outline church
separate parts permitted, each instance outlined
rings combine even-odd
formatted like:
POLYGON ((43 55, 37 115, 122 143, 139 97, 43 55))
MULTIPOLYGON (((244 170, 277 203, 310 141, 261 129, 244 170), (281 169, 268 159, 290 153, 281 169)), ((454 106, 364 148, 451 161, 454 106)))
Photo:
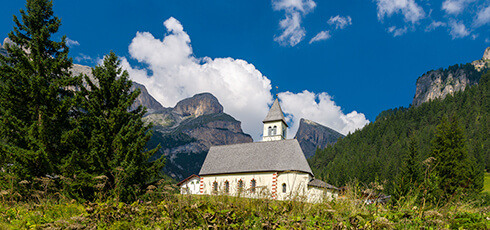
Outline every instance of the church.
MULTIPOLYGON (((289 200, 293 199, 311 202, 319 202, 325 199, 329 200, 336 197, 337 188, 315 178, 300 146, 296 139, 286 139, 288 126, 277 97, 263 122, 263 140, 258 142, 218 146, 211 147, 199 173, 200 182, 198 194, 206 194, 211 195, 216 194, 255 198, 265 198, 277 200, 289 200)), ((180 183, 181 187, 186 185, 186 179, 180 183)))

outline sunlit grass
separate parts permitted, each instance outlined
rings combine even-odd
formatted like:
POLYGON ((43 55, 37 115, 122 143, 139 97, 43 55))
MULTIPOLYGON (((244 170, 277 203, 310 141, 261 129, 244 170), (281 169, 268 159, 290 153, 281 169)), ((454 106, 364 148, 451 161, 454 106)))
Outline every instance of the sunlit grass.
POLYGON ((485 192, 490 193, 490 173, 485 173, 484 178, 484 183, 483 192, 485 192))

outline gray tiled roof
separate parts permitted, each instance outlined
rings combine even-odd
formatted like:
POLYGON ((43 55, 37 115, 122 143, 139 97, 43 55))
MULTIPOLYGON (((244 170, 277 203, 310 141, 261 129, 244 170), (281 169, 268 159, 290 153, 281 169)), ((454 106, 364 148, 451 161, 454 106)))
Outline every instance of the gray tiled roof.
POLYGON ((287 125, 284 115, 277 98, 276 98, 267 115, 263 121, 263 123, 271 121, 279 121, 281 120, 287 125))
POLYGON ((200 176, 206 175, 253 172, 267 172, 297 171, 313 174, 299 144, 296 139, 286 140, 259 142, 219 146, 215 146, 211 147, 199 173, 200 176))
POLYGON ((336 188, 336 187, 329 184, 321 180, 317 179, 312 179, 308 184, 308 186, 320 187, 321 188, 333 189, 338 190, 338 188, 336 188))

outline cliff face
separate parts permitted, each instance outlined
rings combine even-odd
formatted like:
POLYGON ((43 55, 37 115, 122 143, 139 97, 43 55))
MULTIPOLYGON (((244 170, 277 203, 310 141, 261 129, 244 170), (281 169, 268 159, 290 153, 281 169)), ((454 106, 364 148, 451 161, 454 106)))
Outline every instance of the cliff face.
POLYGON ((329 144, 334 144, 339 138, 343 138, 344 136, 336 131, 325 126, 319 124, 312 121, 308 120, 302 118, 297 132, 295 137, 298 141, 304 153, 306 158, 310 158, 314 155, 317 148, 323 149, 329 144))
POLYGON ((158 152, 153 158, 157 158, 165 154, 167 161, 164 171, 171 176, 179 180, 183 179, 190 175, 198 173, 211 146, 252 142, 253 140, 250 135, 243 133, 241 126, 241 122, 236 120, 228 114, 223 113, 223 107, 215 97, 209 93, 202 93, 181 101, 173 108, 167 108, 149 113, 143 118, 147 122, 152 122, 154 125, 154 133, 152 138, 149 142, 148 147, 152 148, 160 144, 162 148, 158 152))
POLYGON ((429 71, 417 79, 416 87, 416 91, 412 102, 412 106, 418 106, 421 104, 430 100, 445 98, 448 94, 453 94, 458 91, 463 90, 467 87, 478 83, 481 75, 483 73, 490 67, 490 46, 485 51, 482 59, 474 61, 470 63, 451 66, 446 69, 441 69, 429 71))

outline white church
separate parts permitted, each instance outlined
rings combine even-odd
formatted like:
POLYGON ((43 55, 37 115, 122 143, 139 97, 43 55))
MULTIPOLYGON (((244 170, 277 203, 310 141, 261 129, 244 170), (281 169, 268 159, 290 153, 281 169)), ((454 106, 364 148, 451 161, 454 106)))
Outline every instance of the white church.
POLYGON ((216 194, 255 198, 265 198, 279 200, 287 200, 294 199, 311 202, 319 202, 325 199, 330 200, 337 196, 335 187, 315 178, 300 146, 296 139, 290 139, 286 140, 287 124, 277 97, 263 122, 263 140, 259 142, 229 145, 211 147, 198 175, 193 175, 178 184, 181 188, 181 194, 206 194, 211 195, 216 194))

